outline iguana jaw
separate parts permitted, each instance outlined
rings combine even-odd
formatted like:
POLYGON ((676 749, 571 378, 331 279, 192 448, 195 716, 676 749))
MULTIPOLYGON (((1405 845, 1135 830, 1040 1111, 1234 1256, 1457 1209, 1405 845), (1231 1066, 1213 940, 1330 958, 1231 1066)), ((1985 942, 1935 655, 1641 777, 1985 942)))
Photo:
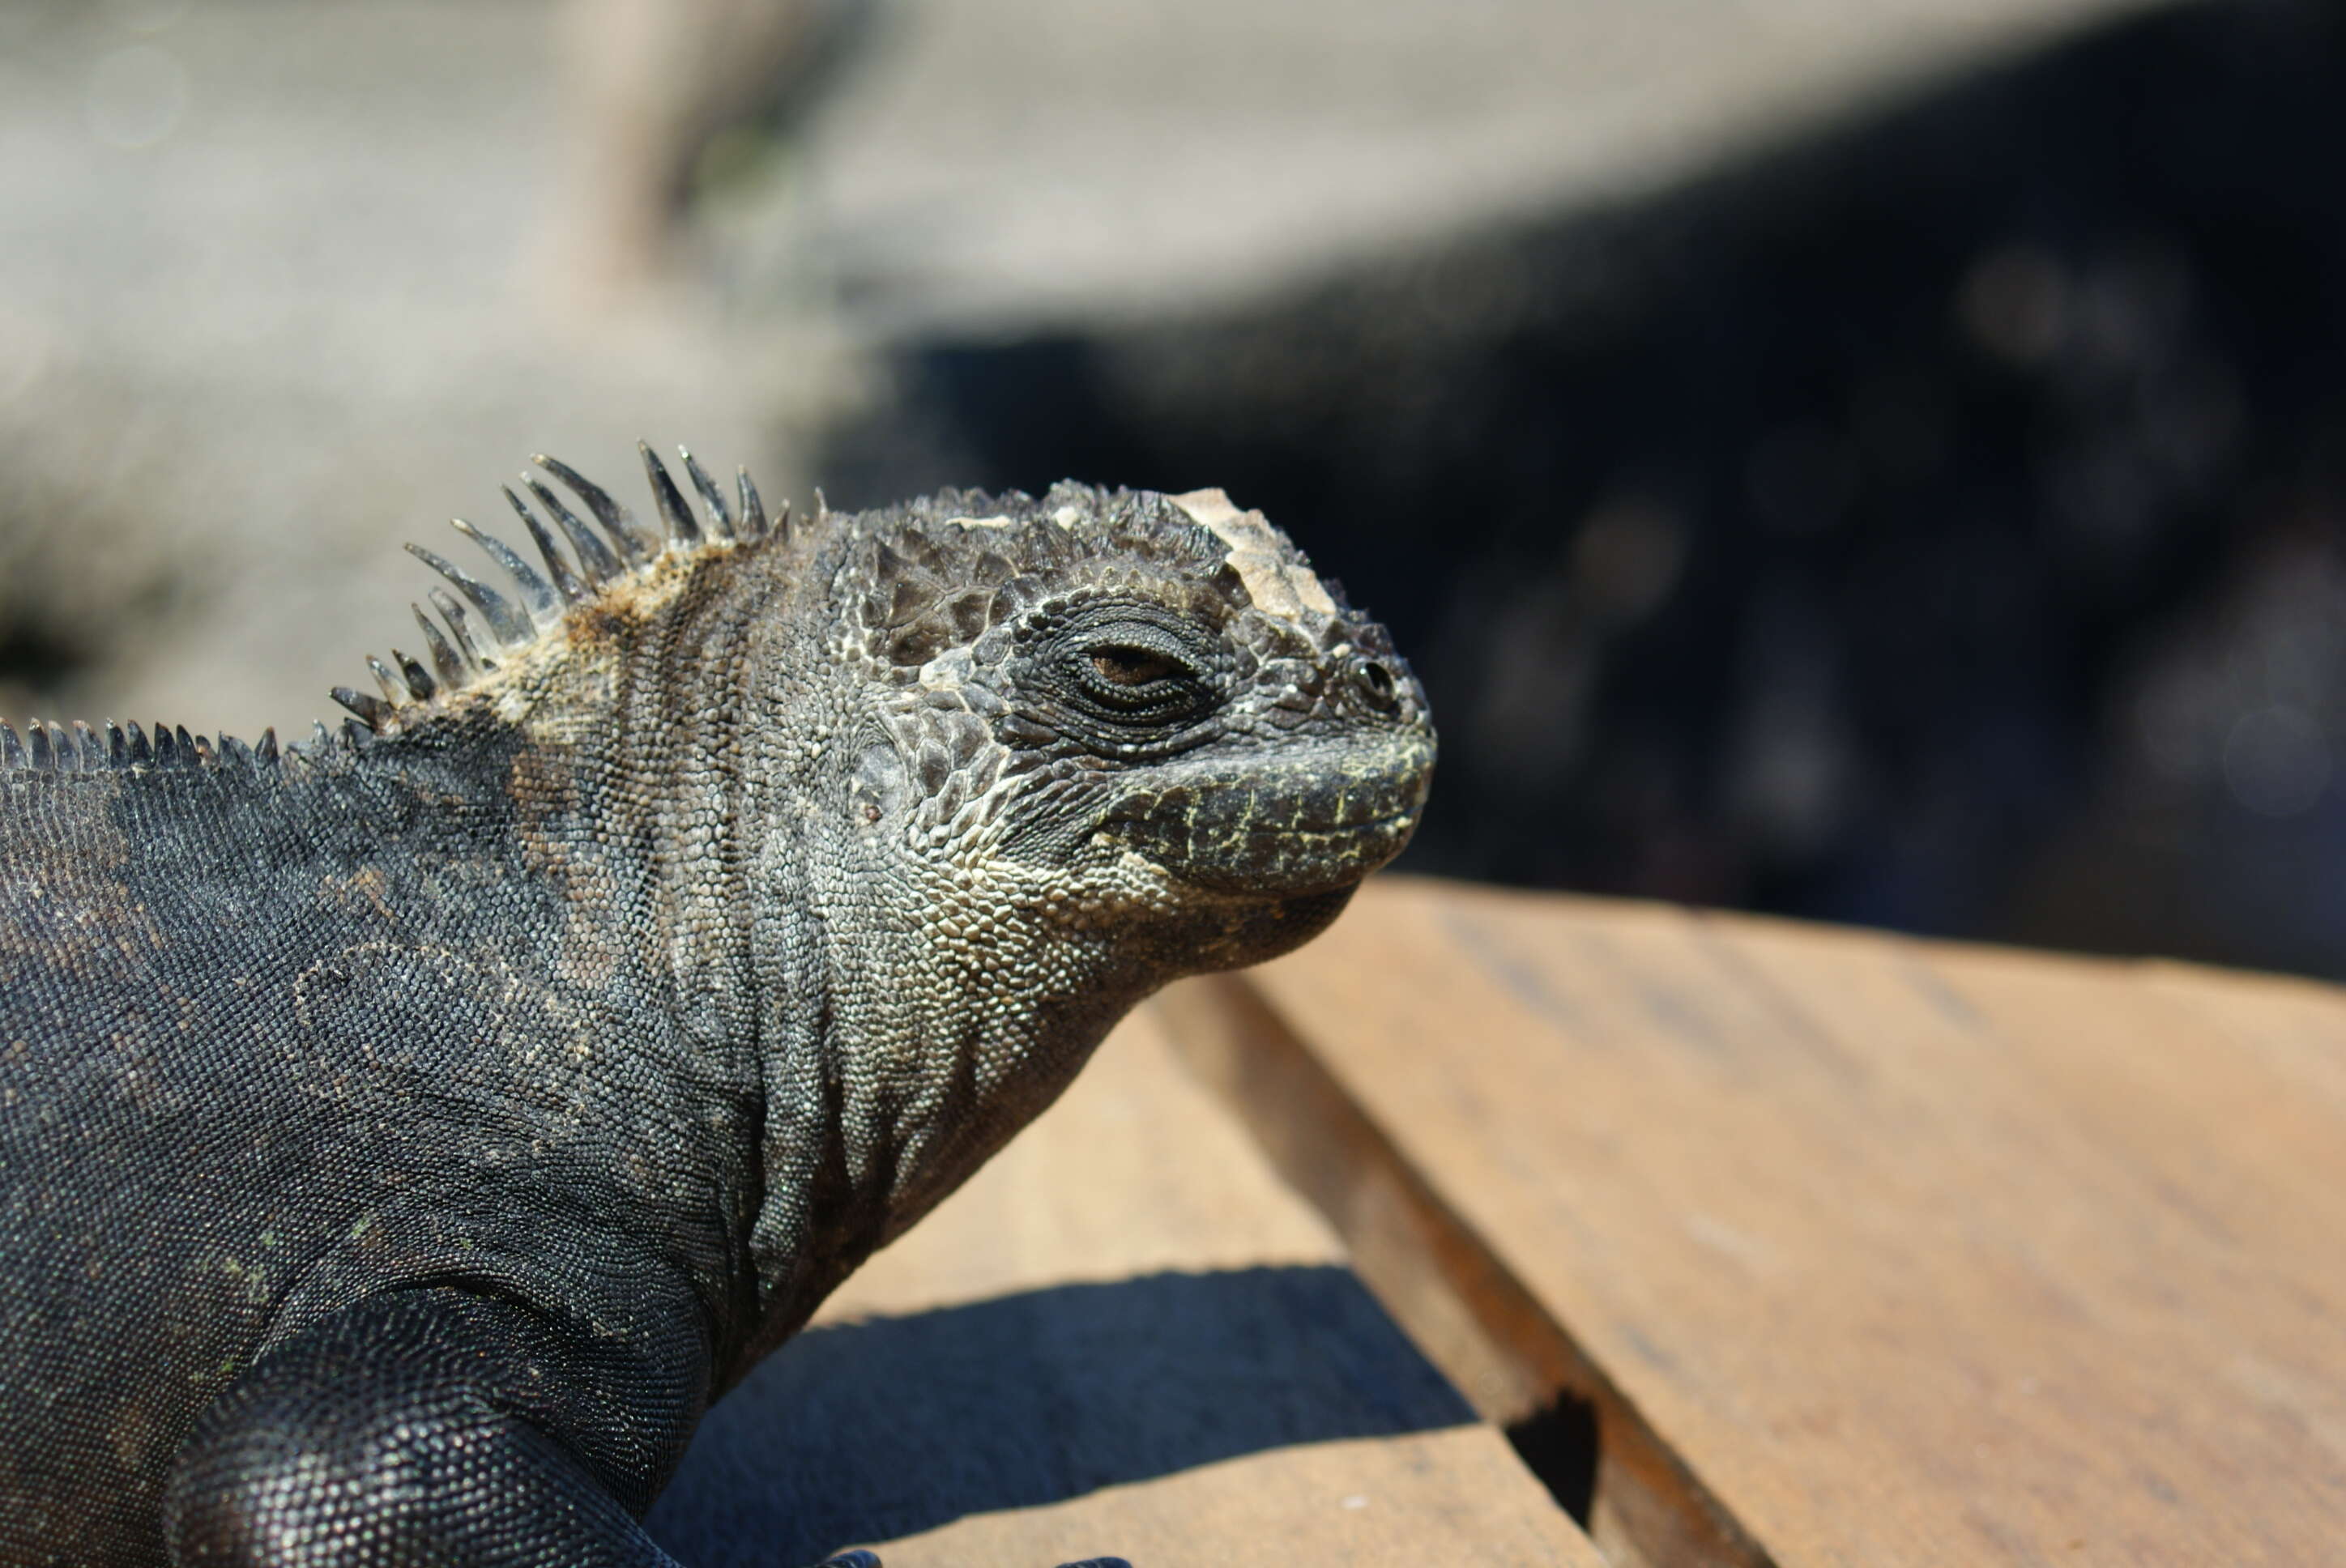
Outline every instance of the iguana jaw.
POLYGON ((1414 831, 1431 781, 1434 747, 1423 731, 1398 730, 1386 735, 1351 735, 1339 743, 1264 757, 1216 759, 1160 769, 1110 811, 1100 831, 1140 853, 1184 883, 1214 891, 1281 899, 1351 887, 1398 855, 1414 831))

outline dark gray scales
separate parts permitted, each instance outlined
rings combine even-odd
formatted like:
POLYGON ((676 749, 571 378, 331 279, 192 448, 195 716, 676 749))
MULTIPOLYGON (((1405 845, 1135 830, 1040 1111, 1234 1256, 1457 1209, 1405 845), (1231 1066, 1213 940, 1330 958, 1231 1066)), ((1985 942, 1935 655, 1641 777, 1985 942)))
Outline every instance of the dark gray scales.
POLYGON ((770 514, 745 473, 727 492, 688 456, 682 485, 647 450, 651 522, 556 462, 505 493, 543 565, 464 524, 498 570, 479 576, 418 549, 447 583, 417 615, 423 652, 369 660, 376 692, 335 691, 354 719, 296 748, 130 725, 0 729, 0 1564, 665 1564, 638 1524, 709 1404, 799 1327, 852 1268, 922 1216, 1056 1095, 1117 1017, 1176 975, 1254 962, 1308 940, 1409 837, 1433 759, 1423 696, 1379 628, 1343 605, 1269 524, 1209 491, 1177 497, 1061 484, 1041 498, 947 494, 872 514, 770 514))

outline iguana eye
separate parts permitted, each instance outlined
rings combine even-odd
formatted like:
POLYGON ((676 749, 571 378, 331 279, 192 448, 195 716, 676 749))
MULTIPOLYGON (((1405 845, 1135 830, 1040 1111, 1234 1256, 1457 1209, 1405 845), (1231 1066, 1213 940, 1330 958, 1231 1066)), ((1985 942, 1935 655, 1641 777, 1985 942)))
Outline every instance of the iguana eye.
POLYGON ((1161 606, 1118 598, 1097 600, 1069 608, 1059 626, 1051 628, 1035 665, 1031 692, 1046 711, 1055 708, 1083 722, 1104 747, 1112 751, 1172 740, 1214 711, 1222 698, 1211 632, 1161 606))
POLYGON ((1090 657, 1092 667, 1102 678, 1118 687, 1137 687, 1185 672, 1175 659, 1154 650, 1127 646, 1093 648, 1090 657))
POLYGON ((1119 627, 1113 639, 1082 644, 1072 663, 1073 684, 1085 707, 1100 718, 1123 725, 1168 726, 1188 723, 1201 715, 1214 702, 1214 695, 1188 659, 1173 645, 1174 639, 1157 627, 1119 627))
POLYGON ((1158 747, 1177 749, 1205 738, 1201 726, 1225 699, 1227 650, 1221 646, 1219 627, 1174 607, 1119 594, 1047 605, 1022 638, 1031 651, 1013 677, 1021 705, 1055 734, 1081 740, 1104 756, 1132 757, 1158 747))

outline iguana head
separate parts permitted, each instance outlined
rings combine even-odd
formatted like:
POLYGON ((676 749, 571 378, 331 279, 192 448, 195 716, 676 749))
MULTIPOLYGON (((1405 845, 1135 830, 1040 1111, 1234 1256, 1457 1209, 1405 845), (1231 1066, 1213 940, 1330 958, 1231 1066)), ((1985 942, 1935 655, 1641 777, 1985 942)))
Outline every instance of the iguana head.
POLYGON ((614 952, 650 964, 703 1061, 750 1045, 760 1063, 765 1193, 752 1247, 783 1326, 857 1257, 913 1220, 1057 1093, 1118 1016, 1173 977, 1272 957, 1324 928, 1364 877, 1403 848, 1424 800, 1435 748, 1423 694, 1380 627, 1353 611, 1263 519, 1209 490, 1177 496, 1060 484, 1040 498, 950 493, 882 511, 770 522, 745 477, 736 509, 688 458, 701 512, 646 453, 665 540, 566 467, 546 464, 605 530, 599 537, 538 479, 515 505, 547 562, 543 574, 488 536, 465 530, 515 581, 519 606, 425 552, 467 605, 440 594, 441 623, 423 620, 431 660, 374 661, 384 699, 340 691, 387 758, 485 757, 525 848, 563 893, 583 973, 614 952))
POLYGON ((742 861, 787 868, 780 902, 811 907, 831 939, 956 970, 952 993, 984 1012, 988 986, 1128 998, 1181 972, 1255 962, 1321 930, 1362 880, 1404 847, 1424 799, 1435 748, 1423 693, 1379 626, 1349 608, 1268 522, 1210 490, 1173 496, 1062 484, 1042 497, 950 493, 878 512, 770 522, 744 475, 737 512, 688 455, 699 514, 649 451, 644 453, 665 538, 566 466, 540 459, 602 526, 598 535, 541 480, 527 480, 538 508, 507 494, 547 565, 542 573, 491 536, 460 526, 514 578, 517 605, 427 551, 416 551, 471 606, 435 594, 444 626, 419 613, 432 659, 371 660, 385 699, 336 691, 378 735, 422 728, 488 708, 552 754, 627 729, 622 769, 666 768, 665 833, 703 839, 713 816, 742 861), (650 726, 617 694, 658 687, 666 693, 650 726))
POLYGON ((983 928, 1013 921, 1070 933, 1098 933, 1176 972, 1250 963, 1300 942, 1331 920, 1353 887, 1405 845, 1424 800, 1435 748, 1423 696, 1381 626, 1346 607, 1260 514, 1241 512, 1217 490, 1171 496, 1060 484, 1040 499, 950 494, 913 505, 866 529, 834 569, 852 609, 839 627, 840 655, 862 675, 868 727, 857 737, 849 809, 875 863, 892 862, 983 928))

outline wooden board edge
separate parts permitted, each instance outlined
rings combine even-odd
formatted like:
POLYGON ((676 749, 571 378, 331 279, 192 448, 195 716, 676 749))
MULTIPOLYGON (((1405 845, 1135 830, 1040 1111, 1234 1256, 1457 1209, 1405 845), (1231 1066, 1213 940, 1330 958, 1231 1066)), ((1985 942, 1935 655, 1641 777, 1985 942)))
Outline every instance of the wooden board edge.
POLYGON ((1345 1243, 1355 1272, 1402 1328, 1484 1419, 1502 1428, 1522 1458, 1617 1568, 1775 1568, 1771 1556, 1662 1437, 1602 1368, 1414 1167, 1258 985, 1238 974, 1193 978, 1166 991, 1153 1003, 1180 1058, 1254 1137, 1281 1176, 1321 1211, 1345 1243))

